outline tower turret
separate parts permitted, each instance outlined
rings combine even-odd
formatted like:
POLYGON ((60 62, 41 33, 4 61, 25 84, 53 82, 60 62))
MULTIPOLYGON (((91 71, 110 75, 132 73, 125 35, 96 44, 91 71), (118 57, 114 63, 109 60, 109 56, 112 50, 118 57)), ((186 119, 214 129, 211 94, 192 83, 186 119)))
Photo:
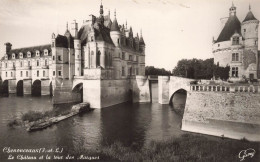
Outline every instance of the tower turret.
POLYGON ((75 19, 72 24, 71 31, 71 35, 76 38, 78 37, 78 24, 75 19))
POLYGON ((257 20, 251 10, 251 6, 249 4, 249 11, 246 16, 242 23, 241 30, 241 32, 245 40, 244 43, 246 49, 250 49, 257 53, 258 47, 258 32, 259 20, 257 20))
POLYGON ((81 64, 82 60, 81 51, 81 40, 76 37, 75 37, 74 41, 75 55, 75 75, 77 76, 81 76, 82 74, 82 69, 81 64))
POLYGON ((118 23, 116 17, 116 10, 114 13, 114 18, 113 22, 111 26, 110 35, 114 44, 116 47, 120 46, 121 43, 119 42, 121 42, 120 37, 121 39, 120 33, 120 29, 118 25, 118 23))
POLYGON ((230 9, 229 10, 229 15, 231 16, 235 16, 236 14, 236 7, 235 7, 233 2, 232 1, 232 5, 230 9))
POLYGON ((145 43, 142 35, 142 31, 141 29, 140 36, 140 42, 139 40, 140 52, 143 54, 145 54, 145 43))

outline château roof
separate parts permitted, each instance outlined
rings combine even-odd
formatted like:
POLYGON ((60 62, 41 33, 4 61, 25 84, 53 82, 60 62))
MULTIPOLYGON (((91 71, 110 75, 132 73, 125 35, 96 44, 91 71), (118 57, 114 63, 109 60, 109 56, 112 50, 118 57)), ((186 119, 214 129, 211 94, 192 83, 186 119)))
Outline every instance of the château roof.
POLYGON ((58 34, 55 40, 56 42, 56 47, 72 48, 74 48, 74 40, 72 36, 67 34, 66 36, 60 35, 58 34))
MULTIPOLYGON (((27 52, 31 52, 31 57, 35 57, 37 49, 39 52, 40 50, 40 56, 43 56, 44 53, 43 52, 46 48, 49 51, 48 56, 49 56, 53 55, 51 53, 51 45, 49 44, 45 44, 47 45, 31 46, 32 47, 19 48, 10 50, 7 54, 8 55, 8 59, 11 59, 13 53, 17 54, 16 55, 16 59, 17 58, 19 57, 19 53, 23 53, 24 54, 23 57, 26 58, 27 58, 27 52)), ((5 58, 3 57, 1 60, 2 60, 5 58)))
POLYGON ((254 16, 252 12, 253 11, 249 11, 246 16, 244 20, 242 21, 244 22, 252 20, 257 20, 254 16))
POLYGON ((216 42, 228 41, 235 32, 239 33, 241 36, 241 24, 239 20, 236 15, 231 15, 228 19, 218 38, 216 42))
MULTIPOLYGON (((113 44, 113 42, 110 36, 110 29, 104 26, 97 24, 95 24, 93 25, 94 31, 95 40, 99 41, 103 41, 110 44, 113 44)), ((78 34, 79 39, 81 40, 82 44, 86 44, 88 41, 88 34, 93 31, 91 31, 91 26, 87 24, 87 25, 82 26, 79 31, 78 34)))
POLYGON ((116 19, 116 17, 113 21, 112 25, 111 26, 111 31, 120 31, 120 29, 118 25, 118 23, 116 19))

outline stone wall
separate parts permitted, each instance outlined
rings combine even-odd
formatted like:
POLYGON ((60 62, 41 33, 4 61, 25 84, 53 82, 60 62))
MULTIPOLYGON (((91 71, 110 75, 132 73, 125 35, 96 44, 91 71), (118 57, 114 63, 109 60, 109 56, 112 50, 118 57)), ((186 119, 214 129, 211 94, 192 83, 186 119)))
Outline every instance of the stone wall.
POLYGON ((132 93, 133 98, 133 102, 149 102, 151 101, 150 96, 149 80, 148 80, 147 76, 137 76, 133 79, 131 79, 131 83, 133 94, 132 93))
POLYGON ((81 100, 81 94, 72 91, 72 82, 69 80, 57 80, 53 83, 54 87, 53 96, 52 100, 53 104, 73 103, 80 102, 81 100))
POLYGON ((23 80, 23 93, 26 95, 30 95, 32 91, 32 80, 30 79, 26 79, 28 80, 23 80))
POLYGON ((215 92, 192 91, 187 93, 187 97, 185 109, 182 124, 182 130, 213 135, 222 136, 239 139, 245 137, 250 140, 260 141, 259 133, 260 135, 260 93, 240 92, 231 93, 229 92, 215 92))

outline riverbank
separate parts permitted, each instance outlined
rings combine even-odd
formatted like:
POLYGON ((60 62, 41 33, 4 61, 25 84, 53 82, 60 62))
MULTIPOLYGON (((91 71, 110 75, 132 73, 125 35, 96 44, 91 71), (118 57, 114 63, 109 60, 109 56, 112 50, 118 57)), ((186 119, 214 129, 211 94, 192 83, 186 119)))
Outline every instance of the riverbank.
POLYGON ((100 160, 131 161, 151 161, 158 162, 162 161, 191 162, 211 161, 218 162, 231 162, 240 161, 239 155, 242 150, 253 149, 255 153, 252 157, 248 156, 245 158, 246 154, 242 152, 240 155, 242 158, 244 155, 244 162, 257 162, 260 158, 259 154, 260 148, 260 143, 256 142, 250 142, 245 139, 237 140, 230 139, 224 138, 206 138, 205 136, 194 134, 185 134, 177 138, 173 138, 161 141, 153 141, 145 147, 139 149, 139 147, 136 143, 128 147, 122 145, 122 143, 116 142, 111 145, 107 146, 103 146, 98 150, 86 150, 83 148, 79 148, 79 150, 73 153, 77 157, 83 154, 94 156, 100 156, 100 160))

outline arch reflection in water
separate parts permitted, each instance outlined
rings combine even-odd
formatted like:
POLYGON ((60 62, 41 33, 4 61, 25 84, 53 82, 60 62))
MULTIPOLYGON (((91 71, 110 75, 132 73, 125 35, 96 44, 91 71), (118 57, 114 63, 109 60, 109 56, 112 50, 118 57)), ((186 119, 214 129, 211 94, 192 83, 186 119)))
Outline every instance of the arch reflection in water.
POLYGON ((36 80, 33 82, 32 89, 32 96, 41 96, 41 81, 40 80, 36 80))
POLYGON ((169 104, 169 105, 173 107, 173 108, 176 112, 178 114, 182 116, 183 117, 185 107, 187 96, 187 91, 183 89, 180 89, 175 92, 173 94, 170 99, 169 104))
POLYGON ((16 92, 17 92, 17 96, 23 96, 23 80, 19 80, 17 83, 16 92))

